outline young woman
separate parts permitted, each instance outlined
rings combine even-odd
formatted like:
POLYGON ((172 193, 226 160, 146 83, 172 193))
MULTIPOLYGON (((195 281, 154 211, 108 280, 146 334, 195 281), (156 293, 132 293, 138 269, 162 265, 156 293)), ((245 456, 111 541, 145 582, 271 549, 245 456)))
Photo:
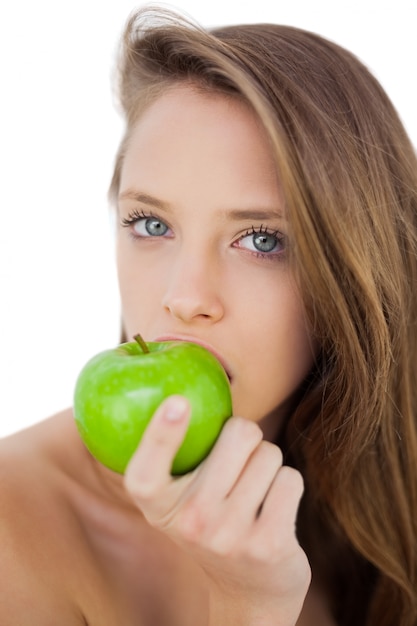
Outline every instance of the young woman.
POLYGON ((414 151, 387 96, 365 68, 353 55, 312 33, 274 25, 228 27, 208 32, 173 15, 145 10, 131 17, 125 32, 120 63, 120 98, 127 130, 117 157, 110 195, 118 218, 117 244, 124 340, 140 332, 147 341, 176 339, 200 342, 220 358, 230 377, 234 411, 209 457, 194 471, 177 479, 170 475, 171 462, 188 426, 189 408, 185 398, 173 396, 158 409, 123 478, 90 457, 78 436, 70 410, 1 443, 1 562, 0 620, 2 625, 177 626, 327 626, 417 626, 417 367, 417 164, 414 151))

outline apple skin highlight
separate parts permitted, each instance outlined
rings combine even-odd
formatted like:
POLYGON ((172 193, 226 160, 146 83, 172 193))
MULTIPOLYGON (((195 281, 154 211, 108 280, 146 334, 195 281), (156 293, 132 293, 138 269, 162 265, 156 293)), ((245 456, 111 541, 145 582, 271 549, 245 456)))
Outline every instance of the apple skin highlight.
POLYGON ((90 359, 81 371, 76 382, 74 394, 74 417, 80 436, 92 455, 103 464, 115 472, 124 473, 130 459, 134 453, 151 418, 163 400, 172 395, 181 395, 187 398, 191 407, 191 419, 185 438, 173 462, 172 474, 177 475, 191 471, 205 458, 212 448, 225 422, 232 414, 232 404, 229 381, 224 368, 214 355, 200 345, 188 342, 176 341, 152 342, 146 343, 135 338, 135 342, 124 343, 114 349, 102 352, 90 359))

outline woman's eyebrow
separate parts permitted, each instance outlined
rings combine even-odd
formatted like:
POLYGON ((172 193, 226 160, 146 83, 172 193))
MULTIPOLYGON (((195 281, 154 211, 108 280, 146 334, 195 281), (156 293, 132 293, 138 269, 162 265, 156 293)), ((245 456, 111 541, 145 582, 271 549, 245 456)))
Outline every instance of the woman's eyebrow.
POLYGON ((119 195, 119 201, 127 199, 132 200, 153 206, 159 209, 168 210, 170 207, 169 203, 163 201, 155 197, 143 192, 131 190, 127 190, 119 195))
MULTIPOLYGON (((223 209, 219 212, 227 219, 233 221, 246 220, 261 221, 265 221, 273 219, 284 219, 284 215, 276 208, 264 208, 248 207, 250 208, 223 209)), ((126 200, 132 200, 166 211, 171 210, 171 205, 167 202, 144 192, 129 189, 119 195, 119 201, 126 200)))
POLYGON ((225 215, 232 220, 253 220, 258 221, 274 219, 284 219, 284 215, 278 209, 252 208, 246 209, 234 209, 225 211, 225 215))

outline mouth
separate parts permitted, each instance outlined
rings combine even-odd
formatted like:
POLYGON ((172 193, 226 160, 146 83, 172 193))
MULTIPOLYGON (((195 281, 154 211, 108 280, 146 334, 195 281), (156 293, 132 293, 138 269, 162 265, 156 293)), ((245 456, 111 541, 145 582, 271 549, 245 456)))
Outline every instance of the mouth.
POLYGON ((212 354, 219 362, 222 366, 227 376, 230 384, 232 381, 232 375, 229 367, 222 356, 209 344, 201 340, 194 337, 187 337, 179 335, 164 335, 156 338, 151 341, 157 342, 176 341, 180 341, 192 343, 199 345, 204 348, 212 354))

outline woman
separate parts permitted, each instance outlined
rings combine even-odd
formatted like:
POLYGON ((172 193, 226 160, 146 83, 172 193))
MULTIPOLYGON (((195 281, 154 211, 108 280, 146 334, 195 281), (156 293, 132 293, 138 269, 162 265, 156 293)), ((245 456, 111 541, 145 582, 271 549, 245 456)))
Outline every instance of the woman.
POLYGON ((118 268, 125 340, 140 331, 146 340, 178 339, 202 343, 220 357, 230 377, 234 411, 211 454, 195 471, 174 480, 168 471, 186 430, 190 407, 176 395, 160 406, 123 478, 105 469, 87 454, 76 432, 71 410, 2 443, 2 575, 9 578, 0 603, 1 624, 72 624, 263 625, 417 626, 417 440, 416 425, 417 171, 415 155, 393 107, 374 78, 351 54, 311 33, 273 25, 229 27, 208 32, 168 14, 144 10, 133 16, 126 27, 120 61, 120 98, 127 129, 117 157, 110 193, 118 218, 118 268))

